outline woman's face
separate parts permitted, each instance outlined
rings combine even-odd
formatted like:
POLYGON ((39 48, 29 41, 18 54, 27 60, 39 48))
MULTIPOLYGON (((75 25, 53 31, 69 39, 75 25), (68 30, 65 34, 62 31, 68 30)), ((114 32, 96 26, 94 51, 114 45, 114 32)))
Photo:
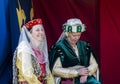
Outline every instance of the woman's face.
POLYGON ((68 42, 69 40, 70 44, 74 44, 73 45, 77 43, 77 42, 80 38, 81 34, 81 32, 71 32, 73 33, 68 33, 68 42))
POLYGON ((33 37, 35 39, 39 41, 42 41, 45 35, 44 29, 42 25, 38 24, 40 25, 36 25, 32 27, 31 34, 33 37))

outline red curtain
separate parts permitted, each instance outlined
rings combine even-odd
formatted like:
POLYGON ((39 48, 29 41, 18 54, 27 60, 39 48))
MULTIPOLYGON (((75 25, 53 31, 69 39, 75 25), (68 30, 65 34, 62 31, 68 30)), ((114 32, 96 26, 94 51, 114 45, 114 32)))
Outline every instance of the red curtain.
MULTIPOLYGON (((111 20, 113 17, 108 13, 109 11, 106 8, 106 4, 109 4, 103 2, 108 0, 102 0, 99 3, 99 0, 33 0, 34 16, 36 18, 42 18, 45 31, 47 36, 48 48, 57 41, 57 40, 62 32, 62 25, 67 19, 72 18, 80 18, 85 25, 86 23, 87 28, 87 31, 83 33, 81 39, 89 42, 94 49, 96 53, 100 60, 101 65, 101 69, 102 73, 103 84, 116 84, 108 81, 114 81, 108 79, 113 75, 112 78, 115 79, 113 74, 112 71, 114 67, 111 62, 113 61, 112 59, 114 55, 118 55, 118 53, 112 54, 113 52, 112 48, 109 52, 107 49, 109 49, 114 46, 110 44, 112 44, 113 43, 112 39, 117 40, 120 38, 115 38, 111 39, 111 37, 113 37, 113 34, 115 34, 114 36, 119 36, 118 29, 119 24, 117 22, 117 27, 111 27, 111 24, 109 24, 107 23, 112 21, 111 20), (105 13, 106 15, 104 15, 104 11, 105 13), (106 13, 106 9, 107 11, 107 13, 106 13), (109 32, 110 30, 111 32, 111 33, 109 32), (114 33, 112 33, 113 31, 114 33), (109 64, 109 68, 108 66, 109 64), (107 29, 108 28, 110 29, 107 29), (110 59, 107 59, 108 58, 110 59), (110 60, 112 61, 109 61, 110 60), (108 69, 110 70, 107 70, 108 69)), ((118 46, 116 42, 115 44, 117 48, 119 48, 119 44, 118 46)), ((115 26, 113 22, 112 25, 113 26, 115 26)), ((118 52, 115 50, 114 50, 114 52, 118 52)), ((111 2, 110 1, 110 0, 107 1, 111 2)), ((111 6, 110 4, 109 7, 111 6)), ((117 20, 117 15, 116 18, 117 20)), ((113 47, 115 48, 115 46, 113 47)), ((110 8, 109 9, 110 11, 110 8)), ((115 65, 115 62, 114 63, 115 65)))
POLYGON ((120 8, 120 5, 119 0, 101 0, 100 5, 100 51, 101 65, 101 69, 103 81, 104 84, 120 84, 120 69, 119 65, 120 59, 120 10, 119 12, 120 8))
POLYGON ((49 47, 56 42, 62 32, 62 24, 66 22, 68 18, 80 18, 85 25, 86 23, 87 29, 87 30, 83 35, 81 38, 83 40, 90 42, 90 43, 95 50, 98 55, 99 55, 99 16, 98 18, 99 12, 99 5, 98 0, 51 0, 33 0, 33 6, 34 10, 35 18, 42 18, 43 20, 43 22, 47 36, 48 45, 49 47))

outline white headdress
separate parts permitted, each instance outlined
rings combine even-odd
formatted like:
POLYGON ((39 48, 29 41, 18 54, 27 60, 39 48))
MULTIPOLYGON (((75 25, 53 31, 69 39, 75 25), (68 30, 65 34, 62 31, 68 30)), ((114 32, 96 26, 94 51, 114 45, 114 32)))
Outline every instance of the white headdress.
POLYGON ((83 25, 82 22, 80 19, 76 18, 70 18, 72 19, 68 19, 67 22, 64 23, 62 28, 63 30, 63 32, 57 42, 65 37, 66 37, 68 32, 82 32, 86 31, 86 27, 84 23, 83 25))

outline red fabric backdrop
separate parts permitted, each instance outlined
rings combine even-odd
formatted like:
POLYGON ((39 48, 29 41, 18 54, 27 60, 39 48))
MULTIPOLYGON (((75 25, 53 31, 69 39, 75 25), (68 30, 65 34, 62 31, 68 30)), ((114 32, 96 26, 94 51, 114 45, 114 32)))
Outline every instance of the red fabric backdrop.
POLYGON ((61 28, 63 23, 69 18, 76 17, 81 19, 83 23, 85 23, 87 26, 87 31, 83 34, 82 39, 86 41, 89 41, 96 52, 100 59, 101 69, 103 84, 120 84, 120 77, 119 79, 120 73, 120 66, 119 68, 120 56, 119 52, 120 44, 120 15, 119 8, 120 10, 119 0, 76 0, 33 0, 33 4, 34 8, 35 18, 42 18, 44 23, 44 26, 46 31, 48 42, 48 46, 50 46, 54 43, 56 42, 62 31, 62 29, 61 28))
POLYGON ((101 0, 100 7, 100 51, 101 65, 101 69, 103 81, 104 84, 120 84, 120 69, 119 65, 120 59, 120 10, 119 12, 120 8, 120 5, 119 0, 101 0))

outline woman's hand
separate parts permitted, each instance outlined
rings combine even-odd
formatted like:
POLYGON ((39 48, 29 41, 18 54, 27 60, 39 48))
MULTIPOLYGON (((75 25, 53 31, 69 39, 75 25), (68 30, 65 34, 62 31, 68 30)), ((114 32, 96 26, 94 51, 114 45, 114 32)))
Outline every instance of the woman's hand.
POLYGON ((79 75, 82 76, 88 76, 89 75, 89 71, 88 68, 80 68, 78 71, 79 75))

